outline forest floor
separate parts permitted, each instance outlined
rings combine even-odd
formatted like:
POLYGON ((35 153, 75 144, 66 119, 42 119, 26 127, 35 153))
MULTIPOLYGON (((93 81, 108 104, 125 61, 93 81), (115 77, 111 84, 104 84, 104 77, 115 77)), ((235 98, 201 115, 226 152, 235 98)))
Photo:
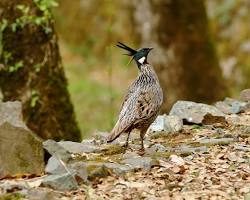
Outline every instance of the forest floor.
POLYGON ((227 127, 211 129, 211 127, 197 126, 185 126, 181 133, 176 135, 170 135, 166 137, 159 137, 151 140, 151 144, 160 144, 174 148, 178 147, 179 151, 174 152, 162 153, 158 152, 153 156, 150 152, 144 156, 156 157, 159 162, 153 166, 150 170, 141 170, 129 173, 123 176, 109 176, 105 178, 98 179, 89 186, 77 193, 79 195, 83 194, 92 199, 174 199, 183 199, 187 200, 196 199, 244 199, 248 200, 250 196, 250 136, 249 138, 250 113, 239 116, 241 126, 236 127, 229 123, 227 127), (246 125, 248 132, 244 131, 244 125, 246 125), (204 141, 200 143, 196 141, 204 141))
POLYGON ((0 193, 7 187, 4 195, 0 196, 0 200, 13 199, 72 199, 76 200, 89 199, 93 199, 97 200, 102 199, 124 199, 128 200, 141 199, 145 199, 149 200, 160 199, 190 200, 195 199, 241 199, 250 200, 250 111, 236 115, 228 115, 226 124, 220 123, 215 123, 212 125, 185 125, 179 133, 173 134, 164 134, 148 135, 145 139, 145 144, 146 150, 144 155, 139 155, 139 138, 136 133, 132 134, 130 148, 125 151, 120 145, 125 142, 125 136, 121 137, 118 142, 111 145, 101 144, 96 143, 96 147, 104 146, 104 151, 92 153, 85 153, 80 156, 91 162, 102 164, 107 163, 117 164, 114 169, 108 168, 100 173, 95 171, 95 175, 91 179, 84 183, 79 185, 78 189, 66 192, 61 192, 44 187, 39 186, 43 177, 15 179, 5 179, 0 182, 0 193), (124 163, 128 164, 134 167, 125 173, 124 163), (20 187, 20 184, 25 182, 26 186, 20 187), (119 174, 116 170, 120 170, 119 174))

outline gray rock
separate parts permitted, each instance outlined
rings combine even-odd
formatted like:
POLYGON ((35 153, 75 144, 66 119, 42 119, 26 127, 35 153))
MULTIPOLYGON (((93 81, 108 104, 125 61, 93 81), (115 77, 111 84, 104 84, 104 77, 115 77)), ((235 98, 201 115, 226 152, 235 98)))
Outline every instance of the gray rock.
POLYGON ((46 188, 43 188, 39 187, 41 188, 37 188, 31 189, 29 190, 26 196, 27 199, 34 200, 60 200, 62 195, 61 194, 54 191, 50 189, 46 188))
POLYGON ((133 168, 129 166, 116 163, 106 163, 104 164, 106 168, 107 166, 107 168, 112 170, 112 172, 118 175, 122 175, 132 170, 133 170, 133 168))
POLYGON ((101 178, 106 177, 110 175, 110 173, 108 169, 104 164, 105 163, 87 163, 87 167, 88 177, 89 180, 94 180, 96 178, 101 178))
POLYGON ((111 171, 116 174, 119 175, 121 175, 134 169, 131 168, 131 167, 117 163, 111 163, 93 162, 77 162, 69 165, 69 169, 75 172, 77 176, 81 178, 84 181, 82 182, 87 182, 87 179, 91 180, 98 177, 104 177, 109 175, 111 171))
POLYGON ((215 133, 222 135, 225 134, 225 130, 222 128, 216 128, 214 129, 215 133))
POLYGON ((223 101, 216 102, 215 106, 221 111, 226 114, 235 114, 245 111, 247 108, 248 110, 249 105, 248 103, 240 101, 230 98, 225 98, 225 100, 223 101))
POLYGON ((235 141, 235 139, 233 138, 208 138, 206 139, 202 139, 198 141, 201 144, 209 146, 216 145, 226 145, 230 143, 235 141))
POLYGON ((180 131, 183 127, 183 121, 180 117, 172 115, 173 116, 165 116, 165 121, 164 119, 165 127, 165 131, 171 133, 175 133, 180 131))
POLYGON ((12 124, 8 122, 5 122, 0 125, 0 179, 9 176, 14 176, 22 174, 42 174, 44 170, 44 158, 42 144, 41 140, 36 137, 30 130, 21 126, 17 127, 18 124, 14 123, 12 124))
POLYGON ((70 152, 57 142, 53 140, 50 139, 48 140, 44 142, 43 141, 43 145, 44 149, 45 149, 53 156, 59 160, 60 159, 65 162, 67 162, 71 159, 71 155, 70 152))
POLYGON ((88 145, 81 143, 74 142, 68 141, 61 141, 57 143, 71 153, 79 154, 86 153, 97 153, 101 151, 101 150, 98 146, 92 145, 88 145))
POLYGON ((94 138, 98 144, 105 144, 107 140, 107 136, 110 134, 107 132, 96 132, 93 134, 94 138))
POLYGON ((240 124, 241 120, 241 117, 239 115, 233 114, 231 115, 227 115, 226 117, 226 121, 231 124, 240 124))
POLYGON ((81 178, 83 182, 87 182, 87 179, 92 180, 98 177, 105 177, 109 175, 109 172, 106 166, 105 167, 105 163, 100 162, 96 162, 90 161, 88 162, 80 161, 78 162, 72 163, 68 165, 69 170, 73 172, 78 178, 78 179, 81 178))
POLYGON ((13 179, 12 180, 0 181, 0 191, 1 191, 0 195, 0 199, 2 200, 1 197, 1 193, 8 193, 10 191, 22 191, 27 189, 28 187, 27 183, 23 181, 17 181, 13 179))
POLYGON ((7 122, 13 126, 17 127, 21 127, 26 129, 29 130, 23 121, 22 116, 22 106, 21 102, 17 101, 12 101, 14 102, 0 102, 0 124, 7 122))
POLYGON ((94 180, 96 178, 102 178, 106 177, 110 175, 110 171, 108 169, 105 165, 101 165, 103 166, 98 167, 89 174, 88 177, 89 180, 94 180))
POLYGON ((135 152, 127 152, 129 151, 125 152, 122 156, 123 160, 124 159, 135 157, 138 157, 138 154, 135 152))
POLYGON ((96 145, 97 143, 95 139, 93 137, 92 139, 88 139, 82 140, 82 142, 81 143, 85 145, 96 145))
POLYGON ((240 100, 243 101, 249 102, 250 100, 250 89, 246 89, 242 91, 241 90, 240 96, 240 100))
POLYGON ((88 178, 88 173, 87 169, 86 164, 85 162, 74 162, 76 163, 72 163, 68 165, 70 171, 74 172, 76 177, 77 177, 77 181, 78 179, 80 183, 81 182, 86 183, 88 178))
POLYGON ((156 144, 152 145, 149 149, 149 151, 156 152, 165 152, 169 150, 164 146, 160 144, 156 144))
POLYGON ((242 137, 250 137, 250 125, 246 125, 240 124, 242 125, 236 125, 233 129, 232 131, 234 135, 240 135, 242 137))
POLYGON ((174 148, 173 151, 178 153, 185 154, 190 154, 196 152, 208 152, 208 148, 205 146, 193 147, 185 145, 181 146, 177 148, 174 148))
POLYGON ((78 187, 77 183, 74 177, 75 175, 76 174, 69 173, 65 173, 63 174, 53 175, 49 175, 43 179, 42 184, 43 186, 53 188, 51 189, 63 191, 72 190, 76 190, 78 187))
POLYGON ((207 114, 211 114, 211 116, 218 117, 224 117, 225 115, 224 113, 219 110, 214 106, 198 103, 187 101, 177 101, 173 106, 169 114, 170 115, 174 115, 178 116, 183 119, 184 119, 188 122, 192 123, 201 124, 204 118, 207 114))
POLYGON ((246 146, 248 145, 235 144, 234 147, 234 149, 247 152, 250 152, 250 147, 246 146))
POLYGON ((219 101, 215 103, 216 108, 217 108, 221 111, 226 114, 231 114, 231 106, 225 102, 223 101, 219 101))
POLYGON ((86 167, 86 162, 79 161, 75 160, 73 160, 67 163, 64 163, 53 156, 48 160, 45 170, 46 173, 55 175, 57 174, 61 174, 65 173, 70 172, 75 175, 80 182, 87 182, 88 175, 86 167))
POLYGON ((121 161, 121 163, 125 164, 133 168, 134 169, 144 169, 148 170, 152 168, 151 167, 158 164, 159 163, 155 160, 149 157, 145 157, 138 156, 131 158, 124 159, 126 160, 121 161))
POLYGON ((149 134, 160 132, 169 133, 175 133, 180 131, 183 127, 183 122, 181 118, 177 116, 173 115, 169 116, 165 115, 161 115, 156 118, 156 119, 151 125, 148 130, 149 134))
POLYGON ((65 164, 64 166, 62 162, 64 161, 61 161, 57 158, 54 156, 52 156, 48 161, 48 162, 45 168, 45 172, 49 174, 57 174, 66 173, 67 171, 65 167, 65 164))

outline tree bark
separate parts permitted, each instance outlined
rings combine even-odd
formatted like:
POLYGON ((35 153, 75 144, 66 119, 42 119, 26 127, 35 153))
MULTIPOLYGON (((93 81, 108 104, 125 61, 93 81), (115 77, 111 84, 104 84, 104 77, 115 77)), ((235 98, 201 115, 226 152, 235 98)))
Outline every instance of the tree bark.
POLYGON ((67 88, 67 83, 62 65, 57 42, 57 37, 53 27, 53 20, 50 13, 49 5, 45 4, 45 9, 40 7, 45 1, 40 0, 36 1, 30 0, 0 0, 0 7, 1 38, 0 61, 0 86, 3 96, 3 101, 12 101, 19 100, 22 102, 24 119, 30 129, 34 131, 39 136, 44 139, 67 140, 80 141, 80 132, 76 123, 73 108, 67 88))
POLYGON ((152 54, 149 59, 155 67, 165 94, 163 111, 168 111, 171 105, 177 100, 188 100, 211 103, 224 97, 227 92, 220 68, 213 42, 211 38, 204 2, 201 0, 193 0, 189 1, 183 0, 137 0, 133 5, 133 19, 137 34, 142 45, 145 46, 152 46, 156 50, 152 54))

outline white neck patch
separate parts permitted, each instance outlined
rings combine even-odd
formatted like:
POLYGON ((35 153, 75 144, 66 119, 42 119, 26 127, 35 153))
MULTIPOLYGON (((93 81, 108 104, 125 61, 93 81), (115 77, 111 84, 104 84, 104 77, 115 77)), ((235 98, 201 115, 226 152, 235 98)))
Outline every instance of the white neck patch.
POLYGON ((143 64, 146 58, 144 56, 137 61, 141 64, 143 64))

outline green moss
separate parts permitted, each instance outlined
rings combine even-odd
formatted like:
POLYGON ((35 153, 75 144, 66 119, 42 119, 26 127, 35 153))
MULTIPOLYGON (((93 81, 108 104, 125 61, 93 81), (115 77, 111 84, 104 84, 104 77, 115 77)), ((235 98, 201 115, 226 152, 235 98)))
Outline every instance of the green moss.
POLYGON ((15 19, 14 21, 10 26, 13 32, 16 32, 17 28, 23 28, 27 25, 33 24, 39 26, 43 27, 43 31, 44 30, 46 34, 48 34, 52 32, 52 28, 50 27, 49 23, 52 19, 51 8, 59 5, 58 4, 56 1, 57 0, 33 0, 36 5, 37 9, 43 14, 39 15, 35 15, 30 11, 32 10, 29 6, 22 4, 17 5, 16 8, 17 11, 21 12, 21 16, 15 19))
POLYGON ((115 145, 111 144, 112 145, 106 145, 103 151, 104 155, 112 155, 117 154, 124 153, 125 149, 125 148, 119 145, 115 145))
POLYGON ((158 132, 160 133, 156 133, 150 136, 151 139, 166 138, 169 138, 169 134, 167 134, 163 132, 158 132))
POLYGON ((0 196, 0 200, 19 200, 24 198, 24 196, 22 194, 18 193, 11 193, 9 194, 5 194, 0 196))

